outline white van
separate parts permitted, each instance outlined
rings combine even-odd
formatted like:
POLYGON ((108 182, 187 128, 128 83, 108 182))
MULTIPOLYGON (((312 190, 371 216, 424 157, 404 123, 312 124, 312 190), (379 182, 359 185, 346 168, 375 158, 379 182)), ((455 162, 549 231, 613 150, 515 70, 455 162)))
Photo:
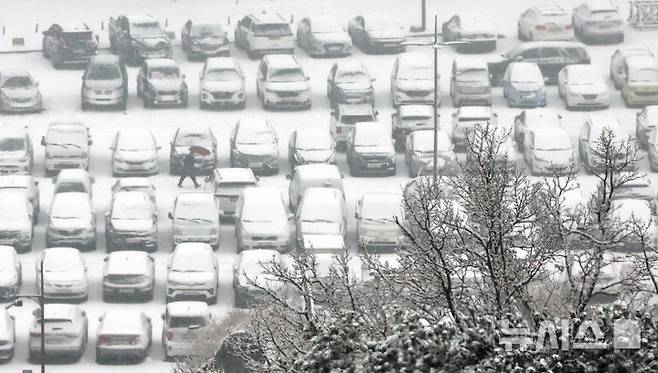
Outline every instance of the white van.
POLYGON ((338 189, 344 194, 343 183, 343 176, 336 165, 324 164, 311 164, 307 165, 301 165, 295 168, 291 174, 286 175, 286 179, 290 180, 289 189, 289 205, 292 210, 296 210, 306 189, 312 187, 330 187, 338 189))

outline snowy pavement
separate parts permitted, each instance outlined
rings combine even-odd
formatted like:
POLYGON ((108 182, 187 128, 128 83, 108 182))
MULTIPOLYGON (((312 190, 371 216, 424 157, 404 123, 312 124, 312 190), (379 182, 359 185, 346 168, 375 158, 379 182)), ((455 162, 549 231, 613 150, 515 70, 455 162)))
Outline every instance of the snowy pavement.
MULTIPOLYGON (((0 126, 7 124, 27 125, 34 143, 38 144, 49 123, 58 120, 80 120, 90 127, 93 138, 91 172, 95 176, 94 195, 99 237, 97 251, 83 254, 89 266, 90 299, 82 305, 90 317, 90 342, 82 359, 77 363, 48 366, 49 372, 153 372, 167 372, 171 364, 162 362, 164 357, 160 336, 162 323, 159 315, 164 311, 164 286, 167 256, 172 250, 170 224, 166 217, 177 192, 175 178, 167 174, 169 143, 178 125, 198 124, 211 126, 218 140, 219 167, 228 167, 229 133, 240 117, 255 116, 271 119, 279 134, 281 172, 276 176, 261 178, 261 185, 276 187, 287 197, 287 142, 292 129, 309 126, 322 127, 329 124, 329 103, 326 97, 326 78, 334 59, 310 59, 299 49, 296 54, 311 80, 314 106, 310 111, 290 112, 264 112, 255 93, 256 62, 248 60, 242 51, 233 50, 247 75, 247 109, 243 111, 200 111, 198 103, 198 75, 203 63, 188 61, 180 50, 176 48, 174 57, 187 77, 191 106, 187 109, 144 109, 136 96, 135 83, 137 68, 130 67, 129 102, 126 112, 81 112, 80 107, 81 70, 56 70, 38 53, 0 55, 0 68, 26 68, 39 83, 44 99, 45 111, 39 114, 18 116, 0 115, 0 126), (102 267, 105 254, 103 216, 108 210, 112 183, 109 146, 117 129, 138 127, 152 130, 161 148, 159 160, 162 173, 152 178, 158 191, 160 248, 155 254, 157 283, 154 301, 147 303, 104 303, 101 298, 102 267), (154 341, 149 358, 141 364, 122 366, 100 366, 95 364, 95 334, 99 316, 108 309, 125 309, 142 310, 152 317, 154 341)), ((334 14, 346 21, 360 11, 393 13, 404 26, 418 23, 420 0, 405 2, 397 0, 298 0, 276 1, 252 0, 229 1, 191 0, 116 0, 103 2, 88 0, 6 0, 0 2, 0 28, 5 24, 6 34, 0 36, 0 50, 6 49, 10 34, 24 35, 28 45, 39 46, 42 36, 33 32, 36 24, 43 30, 52 23, 83 20, 99 32, 100 22, 118 14, 147 12, 168 23, 168 28, 178 32, 184 21, 200 13, 216 15, 223 22, 231 16, 231 22, 248 11, 275 10, 287 17, 292 13, 297 20, 309 12, 334 14)), ((517 45, 516 20, 522 11, 536 1, 515 0, 503 2, 476 0, 458 2, 428 1, 428 14, 439 12, 441 22, 454 13, 479 10, 482 17, 494 17, 501 27, 496 31, 505 35, 496 52, 481 57, 489 60, 517 45)), ((44 224, 52 195, 52 182, 45 178, 44 150, 36 144, 34 174, 40 181, 42 211, 32 252, 22 255, 24 284, 21 291, 28 294, 36 292, 34 262, 45 246, 44 224)), ((398 154, 397 176, 381 178, 345 178, 345 188, 348 201, 348 244, 355 245, 354 206, 356 201, 365 191, 386 191, 399 192, 408 179, 402 154, 398 154)), ((231 285, 231 267, 237 255, 233 224, 222 224, 221 243, 217 253, 220 277, 219 302, 210 309, 219 317, 233 306, 233 291, 231 285)), ((356 49, 351 59, 362 60, 375 79, 376 103, 382 125, 389 126, 392 109, 389 82, 395 56, 366 56, 356 49)), ((27 338, 34 305, 27 302, 23 309, 11 309, 16 317, 17 354, 11 362, 0 366, 0 372, 18 372, 26 368, 37 369, 27 362, 27 338)), ((566 112, 554 86, 548 89, 548 106, 560 110, 574 143, 581 125, 592 112, 566 112)), ((441 87, 445 105, 440 109, 442 127, 449 129, 450 115, 454 110, 447 99, 449 69, 456 52, 444 48, 440 53, 441 87)), ((618 92, 612 91, 611 108, 606 112, 619 118, 628 129, 634 131, 636 109, 625 109, 618 92)), ((493 106, 501 125, 509 126, 520 110, 507 108, 500 89, 496 89, 493 106)), ((588 46, 593 62, 604 72, 608 71, 609 57, 618 46, 588 46)), ((646 44, 658 35, 655 31, 642 32, 627 28, 626 44, 646 44)), ((592 189, 593 177, 582 175, 580 181, 584 188, 592 189)), ((348 176, 348 169, 344 154, 340 154, 337 165, 348 176)), ((580 1, 560 1, 568 10, 580 1)), ((658 186, 658 176, 652 173, 653 184, 658 186)), ((107 43, 104 33, 100 32, 102 42, 107 43)), ((644 160, 643 169, 649 170, 644 160)))

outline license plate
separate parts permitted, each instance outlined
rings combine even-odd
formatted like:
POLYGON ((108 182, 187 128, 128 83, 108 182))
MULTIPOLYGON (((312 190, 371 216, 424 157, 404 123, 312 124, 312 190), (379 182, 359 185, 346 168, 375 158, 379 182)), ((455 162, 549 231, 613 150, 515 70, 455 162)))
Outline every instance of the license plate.
POLYGON ((60 344, 63 340, 62 338, 54 337, 46 337, 45 340, 46 344, 60 344))
POLYGON ((382 45, 385 47, 394 47, 398 45, 394 43, 393 43, 387 43, 382 45))
POLYGON ((176 100, 176 96, 163 96, 159 99, 162 101, 174 101, 176 100))
POLYGON ((381 163, 367 163, 366 166, 368 168, 377 169, 382 168, 383 164, 381 163))
POLYGON ((132 294, 133 292, 133 290, 131 289, 119 289, 118 293, 119 292, 121 294, 132 294))
POLYGON ((252 168, 259 168, 263 167, 263 163, 259 162, 254 162, 256 163, 249 163, 249 167, 252 168))

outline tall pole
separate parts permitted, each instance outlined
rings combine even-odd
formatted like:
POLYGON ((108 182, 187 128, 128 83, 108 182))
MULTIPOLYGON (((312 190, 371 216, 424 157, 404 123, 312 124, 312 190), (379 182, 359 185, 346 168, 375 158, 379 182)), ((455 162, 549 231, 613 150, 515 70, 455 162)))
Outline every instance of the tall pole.
POLYGON ((438 177, 438 154, 437 156, 438 148, 437 138, 438 134, 438 113, 439 97, 438 93, 439 89, 438 84, 438 51, 439 47, 438 38, 438 28, 437 15, 434 16, 434 42, 432 46, 434 50, 434 90, 433 121, 433 130, 434 134, 433 145, 433 184, 436 185, 438 177))
POLYGON ((426 29, 426 0, 421 0, 421 31, 425 31, 426 29))
POLYGON ((41 260, 39 269, 40 273, 40 282, 39 305, 41 308, 41 322, 40 326, 41 332, 40 338, 41 348, 40 361, 41 369, 41 373, 46 373, 45 362, 45 304, 44 281, 44 265, 43 260, 41 260))

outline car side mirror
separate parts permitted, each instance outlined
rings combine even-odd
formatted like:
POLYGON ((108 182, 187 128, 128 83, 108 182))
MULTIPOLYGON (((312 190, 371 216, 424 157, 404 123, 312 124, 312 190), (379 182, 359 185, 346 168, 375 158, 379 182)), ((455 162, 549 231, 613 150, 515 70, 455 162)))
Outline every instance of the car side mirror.
POLYGON ((104 216, 106 217, 104 218, 109 218, 110 216, 110 212, 105 212, 104 216))
POLYGON ((45 136, 42 136, 41 139, 41 144, 42 146, 46 146, 46 141, 45 136))
POLYGON ((93 140, 92 139, 88 139, 88 145, 93 145, 93 140))
POLYGON ((355 219, 360 219, 360 214, 357 212, 356 211, 354 215, 355 219))
POLYGON ((172 219, 174 218, 172 212, 168 212, 168 213, 167 215, 170 220, 174 220, 172 219))
POLYGON ((91 183, 95 183, 95 176, 90 176, 90 181, 91 183))
POLYGON ((95 38, 95 39, 98 44, 99 40, 99 35, 97 34, 96 33, 95 38))
POLYGON ((105 261, 103 262, 107 262, 109 260, 109 256, 105 256, 103 260, 105 261))
POLYGON ((286 180, 292 180, 292 175, 290 174, 286 174, 285 176, 286 180))
POLYGON ((330 115, 333 116, 335 115, 335 110, 332 109, 330 112, 330 115))
POLYGON ((305 81, 310 81, 310 77, 306 76, 305 77, 305 81))
POLYGON ((161 316, 161 317, 164 321, 165 317, 165 313, 162 313, 161 316))
POLYGON ((379 111, 378 110, 374 110, 374 115, 377 116, 379 115, 379 111))

